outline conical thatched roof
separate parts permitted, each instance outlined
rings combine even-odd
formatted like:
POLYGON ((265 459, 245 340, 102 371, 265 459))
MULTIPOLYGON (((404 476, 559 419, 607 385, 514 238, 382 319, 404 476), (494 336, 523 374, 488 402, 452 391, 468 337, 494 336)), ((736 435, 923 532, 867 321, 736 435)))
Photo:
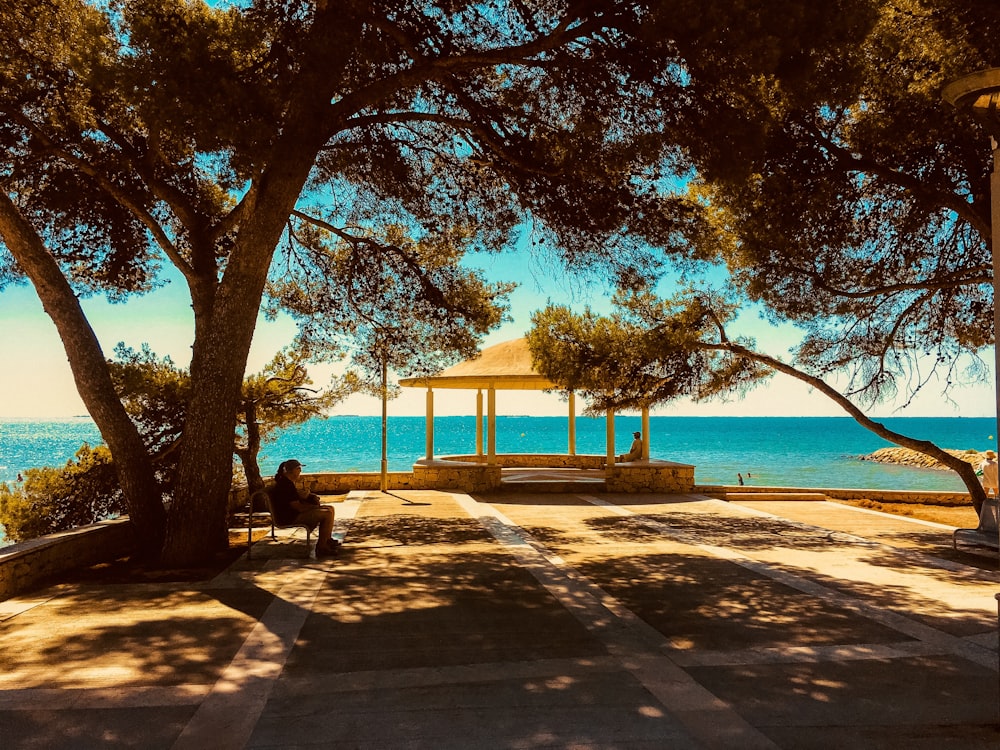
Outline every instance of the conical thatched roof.
POLYGON ((491 346, 483 350, 478 358, 461 362, 435 376, 400 379, 401 386, 458 389, 475 389, 492 387, 499 390, 542 390, 555 388, 554 384, 534 370, 526 339, 519 338, 491 346))

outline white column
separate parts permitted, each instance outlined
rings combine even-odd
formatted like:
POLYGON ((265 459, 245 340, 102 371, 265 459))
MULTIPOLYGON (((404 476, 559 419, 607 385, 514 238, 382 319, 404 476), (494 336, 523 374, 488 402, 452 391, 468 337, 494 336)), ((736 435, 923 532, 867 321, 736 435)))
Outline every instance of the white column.
POLYGON ((571 390, 568 394, 568 405, 569 409, 568 416, 568 454, 572 456, 576 455, 576 439, 575 416, 575 392, 571 390))
POLYGON ((615 434, 614 421, 615 413, 613 409, 608 409, 606 413, 606 465, 608 469, 614 466, 616 454, 615 451, 615 434))
POLYGON ((426 398, 426 426, 425 430, 426 438, 426 460, 432 460, 434 456, 434 412, 433 393, 432 388, 428 387, 426 398))
POLYGON ((650 454, 650 446, 651 438, 650 429, 649 408, 647 404, 642 406, 641 426, 643 438, 642 452, 641 459, 648 461, 650 454))
POLYGON ((496 394, 495 389, 491 383, 488 390, 488 402, 487 406, 488 414, 488 450, 487 461, 488 465, 496 465, 496 394))
MULTIPOLYGON (((993 158, 993 170, 991 176, 991 247, 992 265, 994 341, 994 370, 996 405, 995 449, 1000 451, 1000 300, 997 295, 1000 290, 1000 142, 991 134, 990 139, 993 158)), ((1000 628, 1000 619, 997 626, 1000 628)))
POLYGON ((483 456, 483 394, 481 388, 477 390, 476 401, 476 452, 477 458, 481 463, 483 456))

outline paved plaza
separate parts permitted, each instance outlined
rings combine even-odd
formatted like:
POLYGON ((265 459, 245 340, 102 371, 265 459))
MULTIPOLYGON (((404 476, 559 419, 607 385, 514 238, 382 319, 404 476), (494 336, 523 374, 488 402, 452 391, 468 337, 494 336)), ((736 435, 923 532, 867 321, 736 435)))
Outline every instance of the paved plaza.
POLYGON ((111 748, 235 749, 240 748, 456 748, 898 748, 934 750, 1000 748, 996 595, 1000 590, 996 558, 951 550, 950 528, 827 502, 724 502, 701 496, 507 493, 476 497, 436 490, 393 493, 354 492, 336 506, 346 548, 337 559, 310 559, 301 529, 267 539, 210 582, 124 584, 63 583, 0 603, 0 741, 2 749, 111 748))

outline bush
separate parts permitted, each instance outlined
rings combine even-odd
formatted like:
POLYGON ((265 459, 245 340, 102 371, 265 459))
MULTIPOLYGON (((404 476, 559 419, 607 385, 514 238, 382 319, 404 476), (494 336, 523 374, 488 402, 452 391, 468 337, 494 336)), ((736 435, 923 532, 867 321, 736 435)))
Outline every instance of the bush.
POLYGON ((124 500, 111 459, 110 451, 103 445, 92 448, 85 443, 63 468, 46 467, 29 469, 24 472, 24 482, 12 490, 7 484, 0 484, 0 522, 8 539, 18 542, 92 523, 125 513, 124 500))

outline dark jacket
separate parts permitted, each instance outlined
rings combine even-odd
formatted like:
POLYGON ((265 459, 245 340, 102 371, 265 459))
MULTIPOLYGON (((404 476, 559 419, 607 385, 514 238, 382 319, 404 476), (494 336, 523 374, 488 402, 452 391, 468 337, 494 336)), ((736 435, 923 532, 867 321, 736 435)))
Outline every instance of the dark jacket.
POLYGON ((274 486, 269 491, 274 511, 276 524, 289 524, 293 522, 300 512, 292 506, 292 502, 301 500, 296 487, 287 476, 281 475, 276 478, 274 486))

